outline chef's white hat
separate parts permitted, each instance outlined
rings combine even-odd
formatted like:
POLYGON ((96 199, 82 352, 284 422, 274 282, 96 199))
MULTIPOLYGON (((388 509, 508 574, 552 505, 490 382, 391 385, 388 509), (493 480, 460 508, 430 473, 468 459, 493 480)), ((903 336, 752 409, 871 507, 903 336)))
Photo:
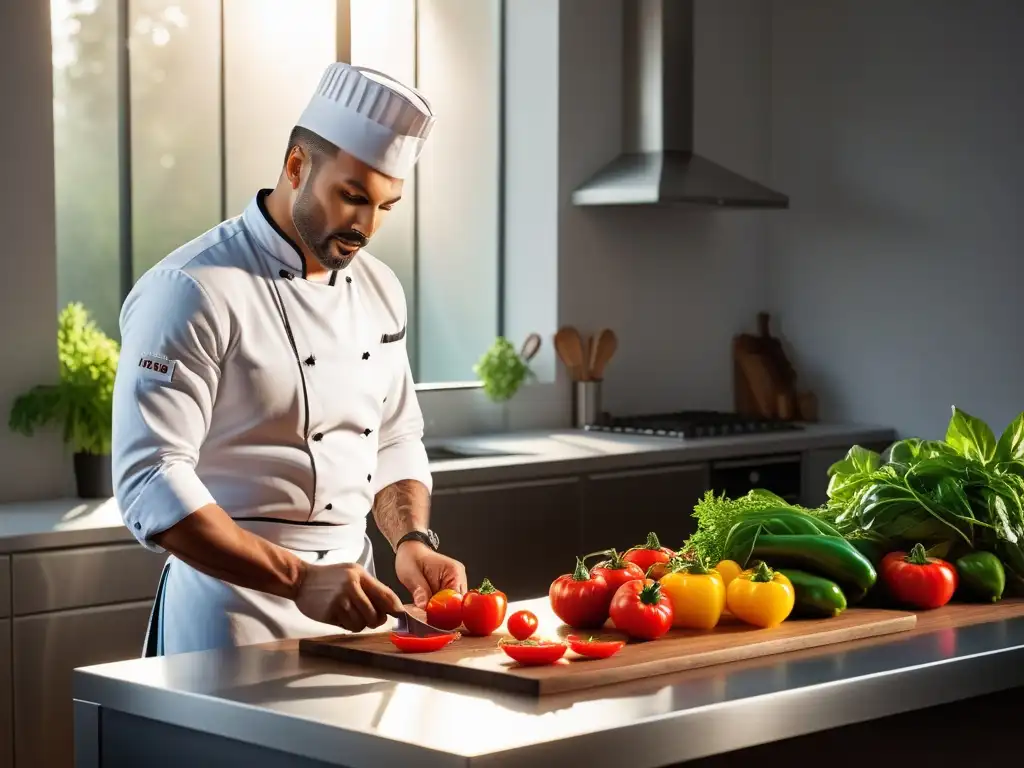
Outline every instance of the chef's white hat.
POLYGON ((296 124, 317 134, 346 152, 386 175, 401 179, 405 178, 417 161, 435 120, 431 107, 425 98, 417 91, 376 70, 338 62, 327 67, 312 98, 296 124))

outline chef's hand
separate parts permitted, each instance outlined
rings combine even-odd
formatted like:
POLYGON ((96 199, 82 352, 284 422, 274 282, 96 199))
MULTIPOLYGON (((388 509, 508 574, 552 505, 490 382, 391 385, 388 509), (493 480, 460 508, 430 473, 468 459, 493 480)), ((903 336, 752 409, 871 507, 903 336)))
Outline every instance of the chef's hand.
POLYGON ((329 565, 319 565, 307 564, 295 600, 296 605, 303 614, 315 621, 335 625, 352 632, 358 632, 368 627, 373 628, 379 627, 386 621, 389 614, 393 615, 403 610, 402 602, 392 590, 369 574, 362 566, 356 563, 341 563, 329 565))
POLYGON ((409 541, 400 545, 396 553, 395 566, 396 574, 401 582, 410 592, 417 607, 423 609, 431 596, 441 589, 451 588, 462 594, 466 592, 467 586, 466 572, 462 563, 437 552, 421 542, 409 541))

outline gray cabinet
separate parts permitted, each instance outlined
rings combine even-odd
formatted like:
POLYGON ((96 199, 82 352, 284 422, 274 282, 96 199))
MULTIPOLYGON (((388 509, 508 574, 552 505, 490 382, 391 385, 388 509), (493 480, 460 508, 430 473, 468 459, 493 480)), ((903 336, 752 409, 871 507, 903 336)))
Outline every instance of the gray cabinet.
POLYGON ((695 529, 695 520, 692 516, 693 507, 709 487, 708 465, 701 464, 612 472, 590 475, 586 478, 583 508, 583 554, 610 548, 622 550, 644 542, 649 532, 656 532, 663 545, 676 550, 695 529))
POLYGON ((0 556, 0 619, 10 615, 11 590, 10 575, 10 558, 7 556, 0 556))
POLYGON ((73 735, 72 670, 78 667, 135 658, 140 655, 152 602, 145 601, 94 608, 72 610, 14 618, 13 623, 13 698, 16 715, 14 740, 17 768, 73 768, 73 735))
POLYGON ((11 631, 11 620, 3 618, 0 622, 0 768, 11 768, 13 764, 13 727, 12 696, 12 664, 11 631))
POLYGON ((579 550, 581 535, 581 480, 574 476, 541 481, 499 484, 460 488, 432 511, 431 523, 441 539, 443 551, 465 564, 470 588, 478 586, 485 577, 507 594, 510 601, 546 595, 551 581, 560 574, 571 570, 579 550))

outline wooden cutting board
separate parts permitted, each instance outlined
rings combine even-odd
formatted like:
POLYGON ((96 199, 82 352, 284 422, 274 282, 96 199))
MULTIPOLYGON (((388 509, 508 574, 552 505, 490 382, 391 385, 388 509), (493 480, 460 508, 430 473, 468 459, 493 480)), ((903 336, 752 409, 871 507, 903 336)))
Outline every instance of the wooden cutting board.
MULTIPOLYGON (((584 689, 681 671, 905 631, 913 629, 918 619, 914 613, 879 609, 853 608, 834 618, 815 620, 790 620, 773 629, 759 629, 726 616, 712 631, 675 630, 653 642, 631 642, 610 660, 585 660, 568 651, 560 663, 539 667, 521 667, 496 646, 500 637, 505 636, 504 627, 488 638, 462 637, 440 651, 418 654, 402 653, 391 644, 386 631, 303 639, 299 644, 300 653, 329 657, 342 661, 396 672, 536 696, 584 689)), ((572 632, 552 614, 547 597, 510 605, 509 614, 523 608, 533 611, 539 619, 538 636, 563 636, 572 632)), ((602 637, 617 637, 614 628, 601 632, 602 637)))

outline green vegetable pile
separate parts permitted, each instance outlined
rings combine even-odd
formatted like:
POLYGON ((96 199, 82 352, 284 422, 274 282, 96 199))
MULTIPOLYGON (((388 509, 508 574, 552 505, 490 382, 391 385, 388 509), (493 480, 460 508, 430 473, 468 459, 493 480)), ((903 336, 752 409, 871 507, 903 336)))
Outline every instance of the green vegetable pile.
POLYGON ((832 524, 845 538, 862 541, 880 551, 904 550, 921 541, 932 556, 952 560, 977 550, 994 553, 1006 569, 1007 592, 1024 595, 1024 412, 1016 417, 997 440, 987 423, 954 407, 944 441, 911 438, 896 441, 883 455, 855 445, 844 459, 829 467, 828 503, 814 513, 832 524))

